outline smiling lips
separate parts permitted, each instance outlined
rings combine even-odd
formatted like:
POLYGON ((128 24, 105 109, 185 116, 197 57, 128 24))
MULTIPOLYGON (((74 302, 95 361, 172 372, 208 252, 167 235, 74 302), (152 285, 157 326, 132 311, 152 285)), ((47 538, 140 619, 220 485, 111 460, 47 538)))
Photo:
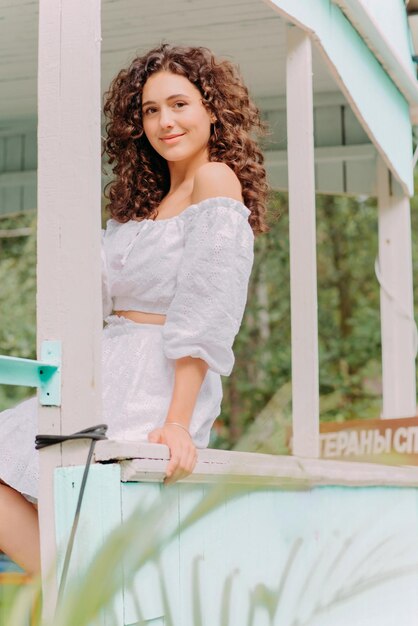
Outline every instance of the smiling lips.
POLYGON ((161 137, 160 139, 165 142, 172 143, 173 141, 173 143, 185 134, 185 133, 181 134, 171 135, 165 137, 161 137))

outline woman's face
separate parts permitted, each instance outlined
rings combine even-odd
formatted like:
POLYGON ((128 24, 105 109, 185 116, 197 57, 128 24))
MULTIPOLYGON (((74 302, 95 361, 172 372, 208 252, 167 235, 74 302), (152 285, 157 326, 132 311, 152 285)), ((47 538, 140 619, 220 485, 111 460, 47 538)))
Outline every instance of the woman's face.
POLYGON ((161 71, 150 76, 144 85, 142 99, 142 115, 144 132, 148 140, 157 153, 168 161, 179 161, 196 157, 206 150, 210 134, 210 124, 215 121, 215 117, 208 112, 202 103, 201 94, 197 88, 185 77, 166 71, 161 71))

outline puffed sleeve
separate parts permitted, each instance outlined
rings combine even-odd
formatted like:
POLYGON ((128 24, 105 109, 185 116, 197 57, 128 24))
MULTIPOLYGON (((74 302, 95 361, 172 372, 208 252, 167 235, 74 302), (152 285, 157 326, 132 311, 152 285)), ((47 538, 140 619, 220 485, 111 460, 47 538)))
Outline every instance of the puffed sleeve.
POLYGON ((185 246, 174 297, 168 309, 163 330, 163 342, 165 357, 175 359, 187 356, 197 357, 206 361, 212 371, 225 376, 230 375, 235 361, 232 346, 241 324, 247 299, 248 285, 254 257, 254 235, 248 220, 250 210, 241 203, 231 198, 216 197, 207 199, 189 208, 185 225, 185 246))
POLYGON ((112 313, 113 305, 110 293, 109 276, 108 271, 105 251, 104 246, 105 231, 106 230, 102 229, 101 252, 101 266, 102 288, 102 297, 103 319, 112 313))

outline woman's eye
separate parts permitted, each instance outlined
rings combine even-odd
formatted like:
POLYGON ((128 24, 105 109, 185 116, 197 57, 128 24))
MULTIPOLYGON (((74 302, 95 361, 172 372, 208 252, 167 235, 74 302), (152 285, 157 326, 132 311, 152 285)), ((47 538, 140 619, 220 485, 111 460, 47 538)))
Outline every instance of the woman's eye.
MULTIPOLYGON (((153 114, 156 110, 156 108, 154 107, 150 107, 144 110, 144 115, 148 115, 153 114)), ((181 102, 177 102, 172 106, 182 108, 187 105, 187 103, 181 102)))

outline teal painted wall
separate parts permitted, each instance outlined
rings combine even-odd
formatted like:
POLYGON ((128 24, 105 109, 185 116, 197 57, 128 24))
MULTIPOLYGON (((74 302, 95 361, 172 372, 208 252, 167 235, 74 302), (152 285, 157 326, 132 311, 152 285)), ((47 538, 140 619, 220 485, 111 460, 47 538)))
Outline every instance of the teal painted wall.
MULTIPOLYGON (((362 488, 320 487, 305 491, 247 487, 238 491, 233 485, 219 485, 215 496, 212 488, 205 485, 177 485, 168 489, 157 483, 119 483, 118 465, 92 466, 73 564, 73 575, 81 576, 94 552, 107 542, 110 529, 120 527, 127 533, 135 531, 125 556, 119 560, 125 571, 124 602, 121 593, 113 604, 113 622, 103 614, 103 624, 173 626, 403 626, 415 626, 418 613, 418 510, 417 488, 366 487, 362 488), (153 541, 163 547, 159 556, 152 557, 130 585, 126 576, 136 552, 147 546, 152 553, 153 541), (175 532, 197 505, 207 508, 206 514, 183 530, 175 532), (157 507, 161 507, 150 521, 147 515, 157 507), (167 542, 171 528, 175 538, 167 542)), ((82 468, 65 468, 56 471, 57 533, 62 545, 68 535, 82 468)))
POLYGON ((271 0, 271 2, 313 34, 313 39, 317 40, 331 62, 351 99, 354 103, 358 114, 366 124, 365 130, 391 164, 393 172, 408 193, 413 195, 412 144, 412 131, 409 114, 409 105, 362 39, 339 8, 329 0, 297 0, 271 0))
POLYGON ((412 48, 405 4, 405 0, 355 0, 365 7, 370 15, 377 24, 384 37, 391 46, 396 55, 401 58, 406 67, 410 70, 411 74, 415 75, 415 65, 412 60, 412 56, 413 52, 412 48))
POLYGON ((37 135, 36 120, 17 122, 2 120, 0 124, 0 215, 11 215, 27 211, 34 211, 37 207, 37 183, 36 179, 37 161, 37 135))

